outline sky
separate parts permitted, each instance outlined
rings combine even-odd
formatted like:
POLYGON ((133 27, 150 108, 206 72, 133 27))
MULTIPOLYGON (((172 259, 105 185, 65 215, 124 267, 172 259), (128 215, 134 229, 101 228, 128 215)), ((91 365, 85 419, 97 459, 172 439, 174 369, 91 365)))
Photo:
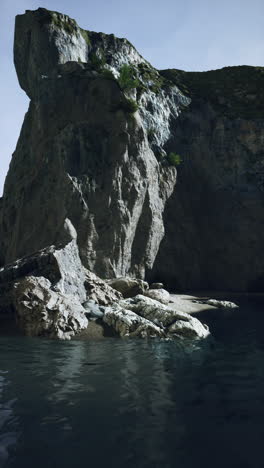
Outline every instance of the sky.
POLYGON ((191 71, 201 71, 215 69, 233 65, 247 65, 264 66, 264 35, 263 31, 264 1, 260 0, 66 0, 0 0, 1 9, 0 26, 0 82, 2 111, 0 117, 0 197, 11 157, 15 149, 25 113, 29 102, 27 96, 19 87, 13 63, 13 41, 15 15, 24 13, 26 9, 34 10, 41 7, 65 13, 76 20, 79 25, 85 29, 110 33, 129 39, 141 54, 158 69, 175 68, 191 71))

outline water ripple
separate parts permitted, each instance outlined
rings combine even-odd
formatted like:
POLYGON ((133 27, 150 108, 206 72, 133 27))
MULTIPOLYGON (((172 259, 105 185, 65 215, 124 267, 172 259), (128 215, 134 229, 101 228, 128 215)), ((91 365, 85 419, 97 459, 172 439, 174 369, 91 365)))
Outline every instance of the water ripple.
POLYGON ((211 467, 218 468, 263 468, 262 443, 264 432, 264 350, 262 334, 262 316, 258 315, 259 326, 242 316, 240 322, 233 320, 229 313, 224 329, 223 318, 212 323, 215 339, 205 343, 164 342, 156 340, 118 340, 61 342, 15 337, 0 337, 0 467, 21 468, 35 466, 42 468, 49 466, 67 468, 88 466, 97 467, 114 466, 118 468, 175 468, 211 467))

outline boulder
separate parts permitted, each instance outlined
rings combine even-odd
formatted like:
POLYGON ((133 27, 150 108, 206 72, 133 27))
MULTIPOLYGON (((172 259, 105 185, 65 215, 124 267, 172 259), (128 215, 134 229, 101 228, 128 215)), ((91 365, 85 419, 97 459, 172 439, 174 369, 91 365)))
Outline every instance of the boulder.
POLYGON ((31 336, 44 336, 52 338, 69 339, 88 326, 87 316, 91 318, 102 318, 103 312, 97 303, 105 305, 109 304, 120 299, 121 295, 94 274, 85 269, 82 265, 79 255, 73 228, 68 221, 66 225, 70 235, 67 239, 72 239, 68 244, 58 247, 50 246, 21 259, 0 269, 0 314, 7 313, 14 315, 18 325, 25 334, 31 336))
POLYGON ((181 337, 202 339, 207 338, 210 334, 209 328, 201 323, 198 319, 185 312, 177 311, 157 301, 142 295, 135 296, 137 297, 125 299, 120 301, 105 313, 103 320, 110 325, 114 327, 117 332, 122 336, 134 335, 143 336, 158 336, 171 339, 176 339, 181 337), (155 327, 151 329, 150 324, 155 327))
POLYGON ((119 278, 113 279, 108 281, 108 284, 114 289, 120 292, 123 296, 125 298, 133 297, 139 294, 143 294, 147 291, 149 287, 148 283, 142 280, 133 278, 125 277, 121 277, 119 278))
POLYGON ((164 289, 151 289, 147 291, 143 294, 147 297, 149 297, 162 303, 163 304, 167 305, 170 301, 170 293, 164 289))
POLYGON ((149 287, 151 289, 164 289, 164 287, 163 283, 151 283, 149 287))
POLYGON ((222 308, 238 308, 238 305, 232 302, 228 301, 224 301, 213 299, 209 299, 206 303, 215 307, 222 308))
POLYGON ((92 300, 97 303, 103 306, 106 306, 121 299, 122 298, 122 294, 105 281, 100 278, 94 273, 86 269, 85 270, 85 283, 84 283, 87 294, 90 300, 92 300))
POLYGON ((47 278, 41 277, 28 276, 14 284, 13 295, 13 303, 16 313, 16 319, 19 326, 27 336, 45 336, 51 338, 70 339, 81 330, 87 328, 88 324, 84 309, 81 304, 77 296, 70 294, 63 294, 52 290, 50 281, 47 278))
POLYGON ((87 294, 85 284, 87 277, 86 271, 83 267, 80 258, 75 238, 67 244, 55 247, 54 245, 45 248, 30 255, 24 257, 0 269, 0 285, 7 283, 11 283, 28 275, 35 276, 43 276, 49 280, 54 291, 64 294, 71 294, 77 296, 81 303, 86 300, 87 294))
POLYGON ((165 337, 163 330, 152 322, 140 316, 132 311, 128 309, 118 308, 120 307, 116 306, 115 307, 107 309, 104 315, 103 320, 106 324, 110 326, 122 337, 128 336, 135 337, 165 337))
POLYGON ((183 320, 176 320, 169 328, 167 332, 169 336, 172 335, 173 337, 180 336, 186 338, 206 338, 210 335, 209 328, 206 324, 202 324, 199 320, 191 316, 190 315, 189 321, 183 320))
POLYGON ((167 327, 179 319, 188 321, 191 316, 185 312, 178 311, 171 308, 163 304, 156 300, 147 297, 142 295, 138 295, 138 296, 124 300, 119 301, 119 306, 126 308, 133 311, 138 314, 147 319, 166 327, 167 327))
POLYGON ((199 300, 193 300, 192 302, 203 304, 207 304, 217 308, 238 308, 238 305, 234 303, 229 301, 225 301, 213 299, 204 299, 199 300))

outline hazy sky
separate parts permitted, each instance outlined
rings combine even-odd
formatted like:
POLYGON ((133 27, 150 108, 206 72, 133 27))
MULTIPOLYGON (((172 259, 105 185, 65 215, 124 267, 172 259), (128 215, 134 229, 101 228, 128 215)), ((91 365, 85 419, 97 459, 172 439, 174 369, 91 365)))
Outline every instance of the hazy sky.
POLYGON ((188 70, 209 70, 231 65, 264 65, 264 35, 263 30, 264 0, 41 0, 0 0, 1 9, 0 26, 0 62, 1 66, 0 81, 2 111, 1 112, 0 138, 1 144, 0 167, 0 196, 11 156, 15 148, 24 116, 28 106, 28 100, 24 92, 19 88, 13 64, 13 40, 15 15, 23 13, 27 9, 36 9, 40 6, 65 13, 77 20, 78 24, 86 29, 105 32, 128 38, 145 58, 158 68, 176 68, 188 70))

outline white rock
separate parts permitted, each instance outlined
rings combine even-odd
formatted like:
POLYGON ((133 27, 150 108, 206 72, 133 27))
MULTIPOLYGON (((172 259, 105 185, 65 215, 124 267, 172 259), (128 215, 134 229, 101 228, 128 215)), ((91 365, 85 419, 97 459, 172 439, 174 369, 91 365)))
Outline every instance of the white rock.
POLYGON ((52 291, 50 288, 51 284, 49 280, 43 277, 38 277, 28 276, 16 283, 13 291, 16 314, 18 324, 27 336, 47 336, 52 338, 69 339, 82 329, 87 328, 88 324, 84 309, 77 298, 70 294, 65 295, 59 292, 52 291))
POLYGON ((127 277, 121 277, 113 279, 107 281, 110 287, 120 292, 125 298, 132 297, 137 296, 135 295, 141 294, 148 290, 149 286, 148 283, 140 279, 133 278, 127 277))
MULTIPOLYGON (((155 326, 159 327, 164 337, 173 338, 181 337, 192 338, 207 338, 210 334, 208 327, 204 325, 196 318, 185 312, 175 310, 153 299, 142 295, 139 295, 133 298, 130 298, 119 301, 118 306, 120 308, 127 313, 131 311, 138 316, 142 317, 155 326)), ((145 326, 143 322, 141 326, 145 326)), ((129 334, 129 329, 127 333, 129 334)))
POLYGON ((210 333, 208 327, 202 324, 199 320, 195 318, 190 316, 190 317, 189 321, 182 320, 178 320, 171 325, 168 330, 168 333, 171 334, 181 336, 188 338, 205 338, 210 335, 210 333))
POLYGON ((135 313, 127 309, 122 309, 117 306, 113 308, 108 308, 105 312, 103 320, 106 324, 114 328, 117 333, 122 337, 127 336, 152 337, 156 336, 163 337, 164 333, 162 329, 150 321, 145 319, 141 317, 135 313))
POLYGON ((144 293, 144 296, 149 297, 162 303, 163 304, 167 305, 169 303, 170 299, 170 293, 164 289, 150 289, 144 293))
POLYGON ((202 304, 206 304, 210 305, 214 307, 221 308, 238 308, 238 305, 232 302, 228 301, 224 301, 213 299, 203 299, 199 300, 196 299, 191 302, 202 304))
POLYGON ((226 301, 222 301, 214 299, 209 299, 206 303, 213 306, 220 308, 238 308, 238 305, 232 302, 226 301))

